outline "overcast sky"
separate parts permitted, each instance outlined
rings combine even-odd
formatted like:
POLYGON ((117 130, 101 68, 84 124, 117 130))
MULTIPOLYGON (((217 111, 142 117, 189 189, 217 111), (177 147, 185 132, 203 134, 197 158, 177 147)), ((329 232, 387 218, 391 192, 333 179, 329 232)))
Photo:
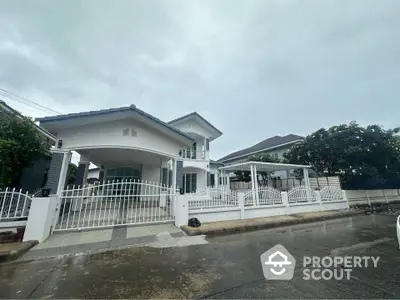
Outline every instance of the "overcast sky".
MULTIPOLYGON (((349 1, 345 0, 253 1, 247 0, 173 1, 133 0, 53 1, 1 0, 0 8, 0 87, 60 112, 65 113, 123 106, 134 104, 141 109, 167 121, 196 110, 225 134, 211 144, 211 158, 216 159, 233 151, 249 146, 273 135, 295 134, 306 135, 318 128, 355 120, 362 124, 376 123, 388 127, 400 126, 400 0, 349 1)), ((28 115, 36 117, 50 115, 4 98, 9 105, 28 115)))

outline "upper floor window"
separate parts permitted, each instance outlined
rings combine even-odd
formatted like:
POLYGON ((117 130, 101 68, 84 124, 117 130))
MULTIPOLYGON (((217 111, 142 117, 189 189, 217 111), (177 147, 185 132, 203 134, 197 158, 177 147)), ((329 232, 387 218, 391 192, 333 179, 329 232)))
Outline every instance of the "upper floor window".
POLYGON ((185 148, 179 152, 179 155, 184 158, 192 159, 196 159, 196 142, 195 142, 192 144, 193 145, 186 148, 185 148))

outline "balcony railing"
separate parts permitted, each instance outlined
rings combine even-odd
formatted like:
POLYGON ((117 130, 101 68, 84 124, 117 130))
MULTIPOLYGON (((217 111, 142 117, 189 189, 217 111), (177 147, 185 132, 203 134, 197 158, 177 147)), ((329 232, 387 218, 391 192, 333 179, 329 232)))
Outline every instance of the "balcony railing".
POLYGON ((186 159, 202 159, 202 160, 206 159, 206 153, 204 150, 198 151, 193 151, 189 149, 184 149, 179 151, 179 156, 186 159))

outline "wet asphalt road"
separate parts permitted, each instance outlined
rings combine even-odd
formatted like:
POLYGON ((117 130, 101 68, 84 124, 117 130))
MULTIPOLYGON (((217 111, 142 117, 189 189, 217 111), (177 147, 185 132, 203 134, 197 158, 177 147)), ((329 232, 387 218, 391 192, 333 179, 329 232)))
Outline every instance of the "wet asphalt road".
POLYGON ((0 265, 0 298, 171 298, 363 298, 400 298, 400 252, 396 237, 395 216, 372 215, 262 231, 207 238, 208 244, 183 247, 162 248, 138 247, 104 253, 35 261, 28 261, 0 265), (351 255, 380 256, 377 268, 359 268, 352 271, 350 280, 312 281, 303 280, 302 259, 303 255, 314 256, 334 255, 339 256, 351 255), (291 281, 268 281, 263 278, 259 255, 278 243, 284 245, 297 260, 295 275, 291 281))

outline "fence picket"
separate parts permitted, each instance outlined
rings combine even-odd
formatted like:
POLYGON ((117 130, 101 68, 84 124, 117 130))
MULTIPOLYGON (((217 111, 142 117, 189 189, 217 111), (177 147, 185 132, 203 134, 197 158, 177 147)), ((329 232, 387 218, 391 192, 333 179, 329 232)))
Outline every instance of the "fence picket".
POLYGON ((32 199, 28 192, 24 194, 21 188, 19 191, 15 189, 6 188, 5 190, 0 190, 0 222, 17 221, 26 221, 29 214, 30 204, 32 199))

